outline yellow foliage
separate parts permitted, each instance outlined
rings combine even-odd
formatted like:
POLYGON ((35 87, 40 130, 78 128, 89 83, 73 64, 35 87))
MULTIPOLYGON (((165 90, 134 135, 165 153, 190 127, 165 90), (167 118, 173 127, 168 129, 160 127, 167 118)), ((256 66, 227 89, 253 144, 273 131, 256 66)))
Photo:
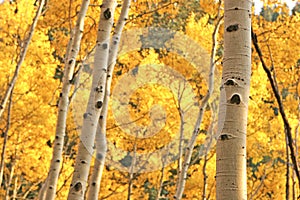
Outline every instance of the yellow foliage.
MULTIPOLYGON (((26 198, 35 198, 47 173, 52 153, 52 143, 55 136, 57 98, 61 89, 59 79, 52 78, 58 65, 63 66, 63 60, 70 34, 70 27, 74 27, 80 0, 70 2, 65 0, 59 1, 48 1, 36 29, 14 90, 11 117, 11 126, 8 134, 7 155, 5 159, 4 184, 12 172, 13 182, 10 186, 10 192, 15 185, 20 188, 17 193, 18 198, 23 197, 28 190, 26 198)), ((274 95, 256 52, 253 52, 252 58, 251 97, 249 101, 247 153, 248 197, 254 199, 285 199, 286 150, 285 135, 282 121, 274 95)), ((127 156, 127 152, 136 150, 137 154, 146 153, 161 149, 176 137, 180 129, 180 120, 177 97, 170 88, 153 82, 140 87, 130 95, 128 108, 130 117, 138 125, 145 127, 152 123, 151 119, 159 110, 163 110, 165 119, 161 129, 153 135, 137 138, 133 133, 129 134, 116 120, 111 109, 107 120, 108 142, 118 150, 108 160, 120 161, 127 156)), ((300 43, 300 14, 279 16, 275 21, 269 22, 261 16, 252 16, 252 26, 257 36, 267 65, 275 75, 287 117, 294 133, 299 125, 299 111, 300 71, 299 67, 300 43)), ((218 5, 213 1, 146 1, 132 2, 130 15, 125 29, 156 27, 172 30, 187 36, 209 54, 212 47, 212 37, 218 5)), ((21 43, 26 37, 37 7, 34 1, 13 1, 0 4, 0 71, 1 101, 8 83, 14 72, 19 56, 21 43)), ((184 77, 192 89, 195 103, 200 103, 207 91, 206 74, 200 74, 195 67, 195 63, 189 61, 182 55, 162 49, 139 49, 119 55, 112 82, 112 89, 130 72, 136 67, 150 65, 170 67, 184 77)), ((155 199, 162 179, 163 186, 161 190, 162 198, 173 198, 176 187, 178 162, 175 157, 173 162, 161 169, 145 173, 135 174, 132 187, 132 199, 155 199)), ((58 185, 57 199, 66 199, 78 140, 77 124, 72 118, 81 119, 82 115, 78 116, 70 114, 68 121, 67 136, 61 173, 58 185)), ((129 172, 116 169, 115 163, 108 163, 103 172, 100 195, 101 199, 126 199, 128 194, 129 172)), ((82 45, 77 61, 83 60, 95 45, 100 1, 92 1, 86 20, 82 45)), ((203 174, 204 158, 200 158, 189 168, 187 181, 183 199, 202 199, 204 179, 203 174)), ((207 181, 206 196, 215 199, 215 150, 213 145, 207 156, 206 169, 207 181)), ((194 156, 206 139, 207 130, 211 123, 212 108, 207 108, 194 151, 194 156)), ((218 36, 218 58, 222 58, 222 27, 218 36)), ((0 122, 1 130, 5 130, 7 115, 6 111, 0 122)), ((87 96, 85 90, 78 103, 85 104, 87 96)), ((287 12, 286 7, 279 5, 275 10, 287 12)), ((150 157, 149 163, 162 162, 156 158, 150 157)), ((2 187, 0 191, 0 198, 4 197, 6 188, 2 187)), ((290 185, 297 183, 290 174, 290 185)), ((276 1, 264 1, 266 5, 271 5, 276 1)), ((182 42, 184 47, 189 48, 189 44, 182 42)), ((300 193, 299 188, 296 188, 296 196, 300 193)), ((218 61, 218 71, 222 67, 218 61)), ((156 79, 160 78, 165 74, 161 73, 156 79)), ((186 115, 186 120, 192 117, 186 115)), ((2 148, 3 142, 2 138, 0 142, 2 148)), ((116 16, 120 13, 119 7, 116 16)), ((79 113, 84 111, 74 110, 79 113)), ((110 108, 114 107, 110 102, 110 108)))

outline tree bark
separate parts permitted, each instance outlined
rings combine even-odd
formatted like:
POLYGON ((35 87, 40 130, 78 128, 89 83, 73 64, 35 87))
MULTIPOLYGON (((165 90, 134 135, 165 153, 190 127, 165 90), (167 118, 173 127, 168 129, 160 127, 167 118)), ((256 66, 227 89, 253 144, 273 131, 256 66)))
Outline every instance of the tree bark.
POLYGON ((84 199, 85 192, 86 188, 86 184, 88 177, 90 166, 91 161, 93 153, 96 131, 98 124, 98 120, 100 116, 103 105, 104 100, 106 83, 107 75, 109 48, 109 40, 112 27, 113 23, 113 18, 116 5, 116 0, 104 0, 101 8, 101 12, 98 30, 97 40, 94 64, 95 64, 93 74, 92 86, 90 92, 88 103, 83 119, 83 123, 78 150, 78 154, 76 158, 73 177, 68 196, 68 200, 77 200, 84 199))
POLYGON ((74 30, 74 34, 72 34, 66 52, 65 66, 64 73, 62 90, 60 94, 58 109, 58 113, 55 138, 53 148, 53 153, 49 171, 48 176, 44 184, 42 189, 40 190, 39 199, 51 200, 55 199, 56 193, 57 183, 60 171, 62 160, 62 156, 64 141, 67 117, 69 105, 69 95, 72 84, 71 83, 75 66, 76 60, 80 47, 81 40, 83 33, 84 25, 84 21, 89 4, 89 0, 83 0, 81 6, 81 7, 74 30))
POLYGON ((96 157, 92 175, 91 177, 89 190, 87 198, 89 200, 97 200, 100 188, 101 179, 104 166, 105 162, 107 148, 106 135, 106 124, 108 108, 108 104, 110 99, 110 91, 113 72, 116 61, 118 51, 119 43, 124 25, 128 16, 130 5, 131 0, 124 0, 122 7, 121 13, 114 31, 114 33, 110 42, 110 50, 109 54, 108 63, 106 87, 105 92, 104 103, 99 120, 99 125, 97 129, 96 138, 96 157))
POLYGON ((225 0, 224 21, 224 54, 221 90, 220 105, 218 127, 217 153, 216 178, 216 196, 217 200, 226 199, 234 199, 238 200, 247 199, 247 186, 246 163, 246 136, 247 122, 248 104, 250 83, 251 67, 251 1, 247 0, 225 0))

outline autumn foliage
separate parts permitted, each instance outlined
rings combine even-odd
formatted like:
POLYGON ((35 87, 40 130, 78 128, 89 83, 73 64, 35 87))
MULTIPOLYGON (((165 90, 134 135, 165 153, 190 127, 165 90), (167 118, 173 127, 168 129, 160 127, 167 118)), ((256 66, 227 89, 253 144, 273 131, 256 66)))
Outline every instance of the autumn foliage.
MULTIPOLYGON (((163 118, 157 133, 146 137, 136 134, 129 134, 126 127, 114 117, 120 114, 111 101, 107 121, 108 160, 110 160, 104 169, 99 199, 171 199, 174 195, 178 178, 178 158, 174 159, 165 166, 161 164, 157 170, 129 170, 134 160, 133 152, 140 154, 161 150, 173 140, 181 129, 180 94, 187 85, 192 94, 191 107, 198 107, 207 91, 208 71, 197 70, 198 58, 205 54, 209 61, 213 42, 212 37, 217 21, 223 16, 223 5, 212 0, 172 1, 142 1, 133 1, 124 30, 124 38, 113 74, 112 89, 133 85, 137 79, 132 79, 124 85, 117 85, 127 77, 137 77, 144 66, 167 66, 179 74, 186 84, 176 87, 159 84, 162 71, 157 72, 158 79, 143 85, 130 94, 126 107, 128 111, 127 116, 136 126, 147 127, 155 116, 163 118), (190 50, 192 43, 178 44, 172 41, 185 41, 178 37, 183 35, 200 47, 202 51, 190 50), (141 34, 139 38, 135 38, 139 43, 125 41, 133 34, 141 34), (185 52, 201 52, 204 54, 190 57, 185 52), (129 44, 140 47, 126 52, 129 44), (154 35, 164 30, 158 41, 154 35), (169 51, 173 48, 184 51, 169 51), (173 93, 176 88, 179 93, 173 93), (157 41, 162 43, 151 44, 157 41)), ((81 1, 52 0, 45 3, 10 100, 0 120, 0 147, 6 145, 4 161, 2 181, 0 191, 0 199, 36 199, 49 170, 55 133, 58 101, 62 85, 64 58, 71 31, 75 24, 81 1)), ((256 51, 252 47, 252 70, 247 135, 247 181, 248 199, 297 199, 300 194, 299 184, 294 171, 286 141, 284 126, 274 94, 256 51)), ((252 27, 257 37, 265 62, 276 82, 291 129, 296 158, 300 162, 298 151, 300 124, 300 3, 289 9, 285 4, 273 1, 266 1, 260 14, 252 14, 252 27)), ((74 95, 70 105, 63 151, 63 160, 57 188, 57 199, 66 199, 71 181, 81 125, 80 119, 83 115, 84 107, 77 106, 87 103, 86 91, 93 66, 92 60, 96 39, 101 0, 92 0, 87 13, 81 46, 76 62, 70 97, 74 95)), ((206 108, 194 149, 188 173, 183 199, 215 199, 216 188, 215 177, 215 154, 216 114, 218 110, 218 91, 222 68, 224 28, 222 24, 217 35, 215 90, 206 108)), ((0 93, 0 101, 4 98, 5 91, 12 77, 27 35, 38 6, 38 1, 5 0, 0 6, 0 93)), ((184 118, 185 122, 194 125, 189 119, 194 119, 192 113, 184 118)), ((115 13, 115 19, 119 17, 121 8, 117 6, 115 13)), ((149 159, 147 164, 159 162, 149 159)))

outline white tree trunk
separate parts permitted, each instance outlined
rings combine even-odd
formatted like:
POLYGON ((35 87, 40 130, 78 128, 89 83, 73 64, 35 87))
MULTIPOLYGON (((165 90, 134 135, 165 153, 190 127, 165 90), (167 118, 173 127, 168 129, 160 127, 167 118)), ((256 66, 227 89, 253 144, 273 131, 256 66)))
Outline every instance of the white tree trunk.
POLYGON ((113 22, 114 11, 116 6, 116 0, 104 0, 101 8, 101 12, 98 30, 97 40, 94 64, 93 77, 88 103, 85 114, 84 113, 83 123, 78 150, 78 154, 76 158, 73 177, 69 192, 68 199, 71 200, 77 200, 84 199, 85 192, 86 188, 86 184, 88 177, 90 166, 91 159, 93 154, 96 130, 98 125, 98 121, 103 105, 106 83, 107 74, 109 49, 110 33, 112 28, 113 22))
POLYGON ((84 21, 89 4, 89 0, 83 0, 81 6, 81 7, 74 30, 74 34, 72 34, 69 43, 69 45, 66 51, 65 67, 64 72, 62 91, 61 90, 58 108, 58 113, 56 129, 56 133, 53 148, 53 153, 49 171, 48 176, 45 182, 43 187, 40 192, 39 197, 40 200, 42 199, 51 200, 55 199, 57 183, 60 171, 62 160, 62 156, 64 141, 67 117, 69 105, 69 96, 73 74, 77 56, 79 51, 84 27, 84 21))
POLYGON ((251 68, 251 10, 252 2, 248 0, 225 0, 224 45, 224 54, 221 93, 219 114, 218 133, 219 135, 217 143, 216 194, 217 200, 226 199, 234 199, 238 200, 247 199, 246 151, 246 140, 247 118, 251 68))
POLYGON ((110 42, 110 49, 108 61, 107 78, 105 92, 104 102, 103 106, 99 120, 99 125, 97 129, 96 136, 96 157, 92 175, 91 177, 89 190, 87 198, 89 200, 97 200, 100 188, 101 179, 104 166, 105 162, 107 148, 106 135, 106 124, 108 108, 108 105, 110 97, 110 91, 113 72, 116 61, 118 51, 119 43, 121 36, 123 28, 125 24, 127 18, 131 0, 124 0, 123 3, 121 13, 114 31, 114 33, 110 42))

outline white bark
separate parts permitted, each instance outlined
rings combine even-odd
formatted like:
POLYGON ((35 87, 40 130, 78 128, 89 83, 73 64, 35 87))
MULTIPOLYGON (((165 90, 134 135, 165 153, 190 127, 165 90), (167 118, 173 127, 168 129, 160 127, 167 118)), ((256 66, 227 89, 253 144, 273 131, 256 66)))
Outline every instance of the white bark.
POLYGON ((89 200, 97 200, 100 188, 101 179, 104 166, 105 162, 107 148, 106 135, 106 124, 108 108, 108 105, 110 97, 110 91, 113 72, 116 61, 118 51, 119 43, 121 36, 123 28, 125 24, 127 18, 131 0, 124 0, 123 3, 121 13, 114 31, 114 33, 110 42, 110 49, 108 63, 107 75, 107 79, 105 91, 104 103, 99 120, 99 125, 97 129, 96 138, 96 157, 92 175, 91 177, 89 190, 87 198, 89 200))
POLYGON ((109 51, 109 41, 111 29, 112 29, 114 12, 116 5, 116 1, 112 0, 104 0, 101 8, 101 12, 98 30, 97 40, 94 64, 93 76, 92 85, 88 102, 85 115, 84 113, 83 123, 78 150, 78 154, 76 158, 73 177, 69 192, 68 199, 71 200, 84 199, 87 182, 91 160, 93 153, 96 130, 98 125, 98 121, 103 105, 106 84, 107 72, 108 64, 107 66, 109 51))
POLYGON ((252 2, 249 0, 225 0, 224 45, 224 54, 221 93, 219 116, 218 131, 219 135, 217 143, 217 150, 216 189, 216 196, 217 200, 226 199, 234 199, 238 200, 247 199, 247 193, 246 158, 246 139, 247 117, 250 81, 251 67, 251 8, 252 2))
POLYGON ((84 21, 89 4, 89 0, 83 0, 81 6, 81 7, 74 30, 74 34, 72 34, 66 52, 66 56, 64 73, 62 90, 60 94, 58 109, 58 113, 56 129, 56 133, 53 148, 53 153, 49 171, 48 176, 40 192, 39 197, 40 200, 42 199, 51 200, 55 199, 56 193, 57 183, 60 171, 62 160, 62 156, 64 141, 67 117, 69 105, 69 95, 71 87, 71 83, 72 79, 77 56, 79 52, 81 40, 83 33, 84 25, 84 21))

